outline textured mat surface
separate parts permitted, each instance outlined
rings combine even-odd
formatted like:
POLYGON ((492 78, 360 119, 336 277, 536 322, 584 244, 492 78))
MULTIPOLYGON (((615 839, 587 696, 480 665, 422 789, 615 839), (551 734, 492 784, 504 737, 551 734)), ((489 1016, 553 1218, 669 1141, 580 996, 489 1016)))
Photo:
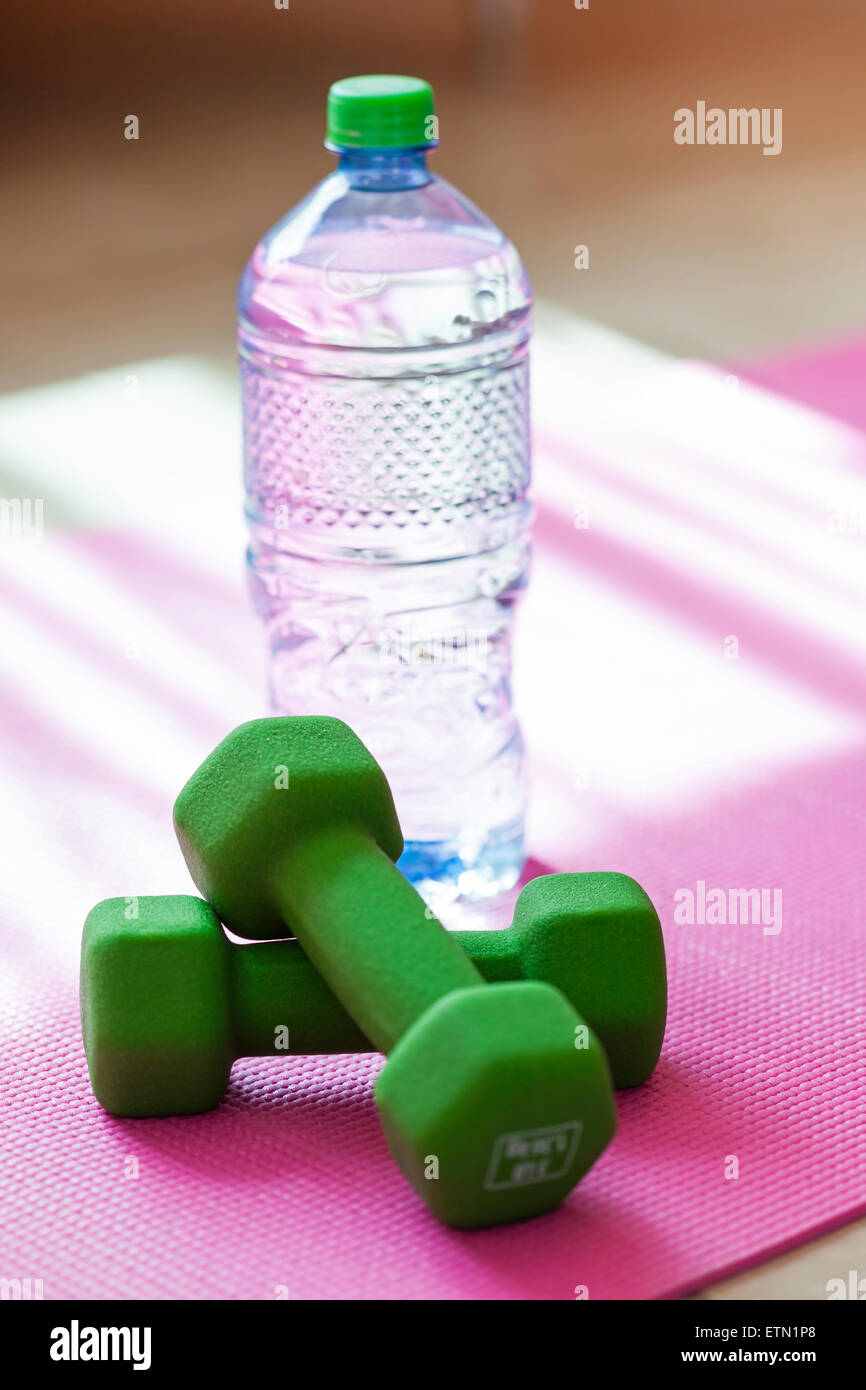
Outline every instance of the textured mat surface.
MULTIPOLYGON (((742 387, 729 392, 710 374, 635 354, 621 363, 642 405, 615 426, 588 369, 569 396, 563 376, 585 359, 605 372, 603 343, 567 342, 561 327, 539 344, 550 400, 540 400, 538 567, 523 623, 521 701, 534 762, 533 849, 555 867, 622 869, 643 882, 662 915, 670 961, 670 1023, 659 1071, 643 1090, 619 1096, 618 1138, 559 1212, 518 1227, 454 1234, 430 1218, 391 1164, 370 1097, 378 1057, 239 1061, 224 1105, 204 1117, 143 1122, 108 1118, 90 1095, 77 1024, 77 943, 87 907, 109 894, 185 891, 187 882, 168 824, 173 791, 230 724, 258 712, 257 645, 234 568, 235 532, 190 536, 148 512, 148 496, 170 486, 179 512, 206 493, 174 460, 154 458, 133 517, 104 504, 115 448, 55 470, 50 439, 76 436, 95 399, 113 402, 120 377, 100 377, 55 392, 50 433, 28 432, 20 400, 0 406, 0 431, 35 475, 46 469, 46 532, 43 544, 2 546, 2 598, 11 622, 1 689, 7 887, 0 911, 3 975, 0 984, 0 1277, 43 1279, 45 1297, 494 1299, 659 1297, 695 1287, 855 1215, 866 1206, 866 1070, 864 1064, 866 674, 863 548, 825 523, 828 492, 854 510, 863 498, 864 436, 742 387), (700 903, 716 890, 756 889, 745 921, 715 923, 700 903), (717 409, 725 431, 707 429, 707 410, 717 409)), ((131 452, 189 419, 211 421, 201 447, 215 520, 235 507, 231 385, 188 363, 141 368, 146 417, 122 423, 131 452)))

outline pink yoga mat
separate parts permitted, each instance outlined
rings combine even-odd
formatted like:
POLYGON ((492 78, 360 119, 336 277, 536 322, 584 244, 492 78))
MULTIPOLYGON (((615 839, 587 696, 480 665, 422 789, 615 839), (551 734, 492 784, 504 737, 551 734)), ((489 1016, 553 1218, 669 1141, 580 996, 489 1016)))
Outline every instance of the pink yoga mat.
POLYGON ((848 500, 864 487, 865 419, 840 424, 739 385, 729 391, 704 369, 648 363, 643 412, 604 431, 586 380, 569 431, 553 410, 539 421, 537 574, 524 619, 520 699, 534 767, 532 851, 556 869, 621 869, 642 881, 661 913, 669 958, 670 1019, 661 1062, 649 1085, 618 1097, 619 1135, 587 1178, 557 1213, 518 1226, 458 1234, 436 1224, 392 1165, 370 1095, 380 1057, 239 1061, 221 1108, 201 1117, 131 1122, 106 1116, 89 1091, 77 1020, 77 949, 83 915, 98 897, 189 888, 170 825, 171 794, 211 744, 237 720, 261 711, 254 631, 233 561, 191 557, 181 535, 134 526, 57 528, 38 551, 3 554, 3 602, 17 622, 1 686, 7 886, 0 912, 3 970, 0 992, 0 1277, 42 1279, 45 1298, 603 1299, 665 1297, 693 1289, 856 1216, 866 1208, 864 1074, 866 655, 853 617, 866 597, 864 550, 825 524, 827 468, 848 500), (702 426, 657 409, 665 381, 680 403, 693 388, 702 426), (730 443, 707 426, 704 393, 721 407, 730 443), (796 441, 768 463, 767 438, 796 441))

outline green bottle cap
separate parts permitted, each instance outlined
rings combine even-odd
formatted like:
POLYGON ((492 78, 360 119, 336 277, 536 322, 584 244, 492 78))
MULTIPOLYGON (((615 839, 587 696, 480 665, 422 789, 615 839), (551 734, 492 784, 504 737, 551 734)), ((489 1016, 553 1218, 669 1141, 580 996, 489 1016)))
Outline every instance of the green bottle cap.
POLYGON ((342 79, 331 86, 328 94, 326 146, 337 151, 357 149, 385 149, 426 146, 435 147, 438 143, 437 125, 433 92, 429 83, 414 77, 391 75, 368 75, 342 79))

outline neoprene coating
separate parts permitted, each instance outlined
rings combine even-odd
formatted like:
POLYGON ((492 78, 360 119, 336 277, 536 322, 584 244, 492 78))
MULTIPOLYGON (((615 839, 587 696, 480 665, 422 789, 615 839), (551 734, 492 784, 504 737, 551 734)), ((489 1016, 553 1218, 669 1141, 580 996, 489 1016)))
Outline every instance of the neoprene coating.
POLYGON ((368 750, 344 723, 333 718, 303 716, 253 721, 231 733, 190 779, 174 806, 176 830, 195 884, 230 928, 251 938, 293 935, 359 1027, 378 1048, 393 1053, 375 1085, 380 1114, 393 1156, 420 1196, 441 1219, 458 1226, 482 1225, 529 1216, 555 1206, 589 1168, 615 1132, 615 1117, 609 1071, 600 1044, 562 994, 550 985, 533 981, 487 984, 395 866, 403 842, 386 779, 368 750))
MULTIPOLYGON (((168 896, 106 899, 90 912, 83 932, 81 970, 82 1026, 93 1089, 102 1106, 116 1115, 130 1117, 194 1113, 212 1108, 225 1092, 233 1059, 244 1056, 333 1054, 369 1051, 372 1045, 329 988, 295 940, 233 946, 211 908, 196 897, 168 896)), ((506 930, 456 932, 452 936, 488 981, 540 980, 557 986, 603 1044, 615 1087, 637 1086, 651 1074, 659 1055, 665 1022, 665 960, 659 921, 650 901, 633 880, 611 873, 550 875, 526 886, 517 901, 514 924, 506 930)))

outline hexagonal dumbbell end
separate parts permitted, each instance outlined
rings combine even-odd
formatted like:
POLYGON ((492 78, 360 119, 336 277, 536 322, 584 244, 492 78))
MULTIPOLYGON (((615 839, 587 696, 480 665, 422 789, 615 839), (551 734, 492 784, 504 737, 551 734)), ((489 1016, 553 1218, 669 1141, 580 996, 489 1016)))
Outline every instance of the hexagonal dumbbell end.
POLYGON ((516 982, 456 991, 440 1000, 399 1040, 376 1084, 376 1097, 391 1152, 412 1185, 439 1218, 454 1227, 476 1227, 533 1216, 554 1208, 587 1172, 615 1133, 616 1120, 607 1061, 597 1040, 559 991, 539 982, 516 982))
POLYGON ((83 932, 80 980, 82 1030, 93 1091, 102 1105, 114 1115, 132 1117, 196 1113, 217 1106, 227 1087, 232 1060, 229 944, 217 918, 205 902, 186 896, 107 899, 89 913, 83 932))
POLYGON ((516 903, 512 930, 518 934, 518 949, 523 977, 556 984, 568 998, 579 1000, 579 1008, 600 1035, 618 1088, 642 1084, 654 1069, 660 1053, 666 1024, 667 995, 664 941, 658 915, 648 895, 635 880, 619 872, 561 873, 538 877, 525 885, 516 903))
POLYGON ((354 732, 343 721, 327 716, 279 716, 245 722, 227 735, 190 778, 175 801, 174 828, 195 884, 223 921, 237 935, 260 940, 292 935, 274 901, 283 862, 299 841, 341 825, 357 827, 394 862, 402 854, 403 841, 390 789, 381 768, 354 732))

